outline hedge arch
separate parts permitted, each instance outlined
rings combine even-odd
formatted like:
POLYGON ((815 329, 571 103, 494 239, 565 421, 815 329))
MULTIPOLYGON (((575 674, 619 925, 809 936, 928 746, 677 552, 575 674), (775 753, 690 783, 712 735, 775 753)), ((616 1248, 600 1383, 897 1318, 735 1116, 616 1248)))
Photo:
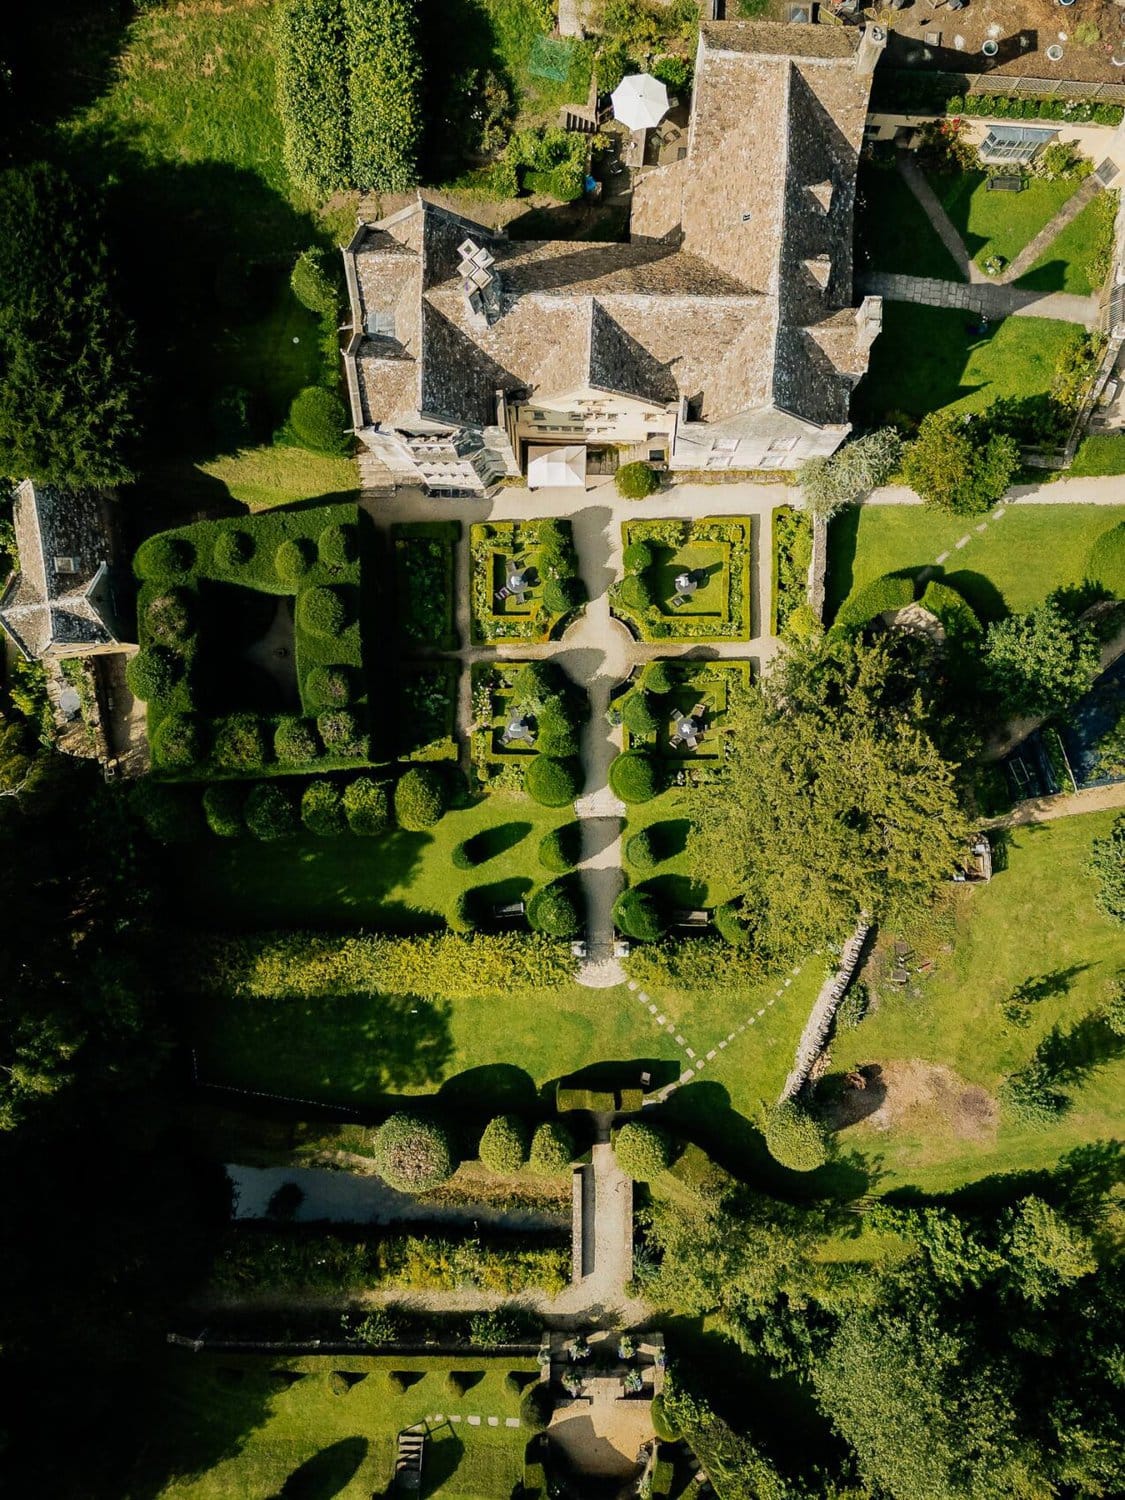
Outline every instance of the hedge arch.
POLYGON ((834 624, 846 628, 860 628, 885 612, 902 608, 914 602, 917 581, 912 577, 902 574, 887 574, 853 592, 838 609, 834 624))

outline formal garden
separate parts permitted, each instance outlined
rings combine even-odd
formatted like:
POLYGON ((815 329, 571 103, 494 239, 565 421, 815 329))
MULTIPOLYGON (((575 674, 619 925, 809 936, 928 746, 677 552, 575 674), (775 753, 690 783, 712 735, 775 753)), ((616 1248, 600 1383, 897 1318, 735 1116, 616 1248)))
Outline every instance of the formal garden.
POLYGON ((611 590, 612 611, 627 623, 640 640, 748 640, 751 629, 751 524, 749 519, 709 518, 694 522, 674 520, 642 520, 625 522, 622 528, 624 576, 611 590))
POLYGON ((521 663, 506 660, 472 666, 472 763, 478 787, 491 792, 524 790, 541 806, 568 806, 581 789, 581 772, 578 762, 582 726, 589 714, 584 695, 561 668, 550 662, 521 663))
POLYGON ((479 523, 471 527, 471 600, 473 641, 485 644, 513 641, 540 643, 557 638, 586 599, 585 585, 580 577, 570 521, 549 519, 540 521, 479 523))
POLYGON ((721 760, 732 698, 748 690, 751 682, 750 662, 713 663, 690 660, 661 660, 646 665, 633 685, 612 702, 611 714, 623 724, 623 751, 643 751, 672 762, 675 784, 698 785, 702 783, 687 778, 687 767, 698 762, 721 760))
POLYGON ((394 595, 394 621, 401 649, 408 652, 424 648, 455 650, 459 643, 454 617, 454 559, 461 528, 460 521, 434 521, 394 524, 390 530, 394 595))

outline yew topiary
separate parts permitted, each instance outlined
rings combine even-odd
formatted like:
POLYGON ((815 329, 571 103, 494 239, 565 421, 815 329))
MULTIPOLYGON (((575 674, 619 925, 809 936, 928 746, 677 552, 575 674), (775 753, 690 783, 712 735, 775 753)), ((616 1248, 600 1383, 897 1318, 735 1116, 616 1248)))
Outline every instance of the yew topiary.
POLYGON ((646 737, 656 733, 663 721, 662 715, 658 713, 646 691, 642 688, 632 690, 626 695, 621 704, 621 714, 622 722, 632 735, 646 737))
POLYGON ((172 713, 162 719, 153 738, 153 747, 157 761, 164 766, 180 768, 195 764, 205 757, 205 736, 203 726, 198 717, 192 714, 172 713))
POLYGON ((573 802, 579 792, 579 772, 575 762, 538 753, 532 760, 526 771, 524 785, 529 796, 540 805, 550 807, 561 807, 573 802))
POLYGON ((357 537, 355 527, 347 524, 333 524, 323 529, 318 539, 318 552, 321 563, 330 568, 339 569, 345 568, 355 561, 358 551, 357 537))
POLYGON ((168 696, 183 673, 183 659, 166 645, 154 645, 132 657, 126 668, 126 679, 129 687, 134 696, 146 702, 162 699, 168 696))
POLYGON ((221 782, 208 786, 204 791, 202 801, 205 820, 210 831, 218 837, 229 838, 237 837, 244 831, 243 812, 243 788, 233 782, 221 782))
POLYGON ((306 538, 290 538, 280 543, 275 552, 274 563, 276 573, 284 582, 299 583, 312 568, 315 558, 311 544, 306 538))
POLYGON ((253 537, 247 532, 233 528, 220 530, 215 540, 212 553, 214 562, 220 570, 229 571, 242 567, 253 557, 255 546, 253 537))
POLYGON ((452 1175, 454 1164, 449 1140, 443 1128, 433 1121, 409 1113, 397 1113, 390 1116, 376 1132, 374 1138, 374 1157, 379 1173, 389 1185, 401 1191, 415 1193, 425 1191, 439 1185, 452 1175))
POLYGON ((535 1171, 544 1174, 558 1174, 568 1169, 576 1153, 575 1141, 567 1128, 557 1121, 545 1121, 538 1126, 533 1136, 530 1153, 530 1164, 535 1171))
POLYGON ((310 670, 305 680, 305 695, 310 707, 317 711, 346 707, 352 698, 352 682, 347 668, 340 666, 318 666, 310 670))
POLYGON ((320 837, 336 837, 346 830, 340 789, 336 783, 324 778, 317 778, 307 784, 301 797, 301 822, 308 831, 320 837))
POLYGON ((671 1160, 671 1143, 666 1134, 657 1127, 641 1121, 629 1121, 618 1131, 614 1144, 616 1157, 621 1170, 636 1181, 650 1182, 667 1169, 671 1160))
POLYGON ((577 865, 581 857, 581 826, 576 822, 571 822, 552 830, 541 839, 538 849, 538 858, 541 865, 553 873, 562 874, 569 872, 577 865))
POLYGON ((273 742, 275 755, 279 763, 289 765, 301 765, 317 759, 320 747, 314 724, 310 721, 296 716, 283 716, 275 727, 273 742))
POLYGON ((517 1172, 527 1159, 529 1144, 528 1132, 523 1122, 517 1115, 506 1114, 493 1117, 482 1134, 478 1152, 481 1162, 492 1171, 506 1175, 517 1172))
POLYGON ((389 797, 386 785, 369 777, 358 777, 345 788, 343 795, 343 808, 348 827, 353 834, 364 836, 373 836, 383 833, 390 825, 391 818, 389 797))
POLYGON ((446 795, 444 781, 437 772, 427 767, 412 767, 405 772, 396 785, 394 795, 395 816, 400 827, 410 831, 422 831, 436 824, 446 809, 446 795))
POLYGON ((639 941, 655 941, 664 936, 666 929, 666 920, 651 893, 635 888, 628 888, 620 893, 613 906, 613 920, 616 927, 627 936, 639 941))
POLYGON ((194 633, 195 623, 195 596, 186 589, 173 587, 151 599, 145 611, 145 620, 149 634, 155 641, 174 646, 182 642, 194 633))
POLYGON ((650 800, 663 789, 664 776, 655 759, 644 752, 634 750, 618 755, 610 765, 609 776, 610 787, 619 798, 626 803, 637 804, 650 800))
POLYGON ((571 938, 579 932, 582 924, 582 915, 575 892, 566 881, 557 880, 541 887, 532 894, 527 903, 527 920, 533 930, 561 939, 571 938))
POLYGON ((152 537, 143 542, 136 553, 134 567, 139 576, 147 581, 161 581, 182 576, 192 568, 196 559, 195 547, 185 538, 161 534, 152 537))
POLYGON ((792 1099, 786 1099, 774 1106, 767 1118, 765 1128, 765 1141, 772 1156, 782 1165, 792 1170, 802 1172, 814 1171, 828 1161, 827 1139, 819 1123, 804 1109, 792 1099))
POLYGON ((298 595, 296 616, 299 627, 321 638, 330 639, 339 636, 347 624, 347 610, 344 599, 338 589, 328 585, 318 585, 305 589, 298 595))
POLYGON ((654 493, 659 487, 659 480, 653 469, 643 462, 639 461, 623 465, 617 469, 615 479, 617 491, 624 499, 642 499, 654 493))
POLYGON ((290 836, 296 832, 297 822, 295 810, 289 793, 276 782, 266 782, 254 786, 247 797, 244 814, 246 826, 253 836, 264 841, 271 841, 290 836))

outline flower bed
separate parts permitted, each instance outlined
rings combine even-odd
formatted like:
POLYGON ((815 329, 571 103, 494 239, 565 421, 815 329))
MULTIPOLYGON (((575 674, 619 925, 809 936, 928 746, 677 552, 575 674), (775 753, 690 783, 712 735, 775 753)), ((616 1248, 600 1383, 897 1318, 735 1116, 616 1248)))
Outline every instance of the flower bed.
POLYGON ((639 568, 628 568, 625 576, 611 591, 613 612, 631 626, 638 638, 645 641, 698 639, 744 640, 750 637, 751 605, 750 560, 751 521, 747 518, 706 518, 694 523, 676 520, 642 520, 625 522, 621 528, 626 552, 642 543, 652 560, 639 568), (677 607, 670 602, 677 594, 675 580, 683 572, 691 573, 700 586, 677 607))
POLYGON ((407 649, 422 646, 454 651, 458 645, 453 613, 455 549, 461 533, 460 521, 397 523, 391 529, 396 628, 402 645, 407 649))
POLYGON ((773 513, 773 604, 771 632, 775 636, 783 632, 790 615, 807 601, 809 567, 812 553, 812 519, 807 513, 784 505, 773 513))
POLYGON ((557 635, 584 601, 569 521, 553 519, 544 521, 479 523, 471 527, 471 588, 473 642, 523 641, 540 644, 557 635), (506 590, 507 580, 513 566, 526 576, 527 588, 522 600, 506 590))
POLYGON ((406 664, 401 671, 397 695, 396 752, 399 759, 413 761, 456 760, 458 752, 456 737, 456 710, 458 666, 450 661, 406 664))

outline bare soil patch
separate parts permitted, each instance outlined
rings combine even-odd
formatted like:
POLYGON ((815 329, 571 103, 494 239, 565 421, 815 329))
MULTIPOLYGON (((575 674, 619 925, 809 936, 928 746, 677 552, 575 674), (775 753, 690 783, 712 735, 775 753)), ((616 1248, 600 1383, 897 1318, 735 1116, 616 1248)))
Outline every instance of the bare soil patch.
POLYGON ((826 1124, 836 1132, 865 1121, 876 1131, 938 1129, 959 1139, 986 1143, 995 1137, 999 1113, 997 1101, 981 1086, 969 1084, 950 1068, 917 1059, 899 1059, 880 1064, 864 1064, 857 1070, 864 1080, 865 1088, 847 1088, 826 1107, 826 1124))

